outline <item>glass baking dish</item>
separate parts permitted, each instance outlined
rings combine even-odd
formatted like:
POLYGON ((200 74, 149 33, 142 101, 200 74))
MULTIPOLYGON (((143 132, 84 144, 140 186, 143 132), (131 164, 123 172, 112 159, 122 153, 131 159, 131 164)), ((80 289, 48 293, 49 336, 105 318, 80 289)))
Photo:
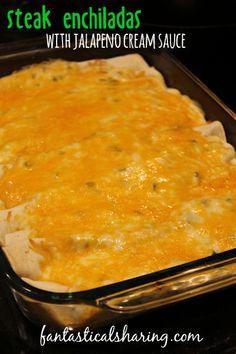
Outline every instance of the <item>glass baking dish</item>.
MULTIPOLYGON (((0 251, 0 266, 1 276, 10 288, 21 310, 27 318, 40 325, 46 324, 52 328, 68 326, 75 329, 87 326, 94 327, 121 320, 150 309, 162 306, 231 285, 236 282, 236 249, 230 250, 188 263, 102 287, 79 292, 59 293, 42 290, 34 287, 25 282, 15 273, 1 248, 0 251)), ((145 50, 135 51, 142 55, 149 64, 157 68, 163 75, 168 86, 179 89, 183 93, 189 96, 200 104, 204 111, 207 120, 220 120, 224 126, 228 142, 236 148, 236 127, 235 114, 220 101, 207 87, 174 58, 166 52, 153 52, 145 50)), ((26 41, 22 44, 12 44, 0 49, 0 77, 8 74, 24 66, 51 58, 61 58, 79 61, 95 58, 104 58, 131 53, 125 49, 107 49, 95 50, 89 49, 77 51, 70 49, 45 49, 45 39, 38 39, 33 41, 26 41)))

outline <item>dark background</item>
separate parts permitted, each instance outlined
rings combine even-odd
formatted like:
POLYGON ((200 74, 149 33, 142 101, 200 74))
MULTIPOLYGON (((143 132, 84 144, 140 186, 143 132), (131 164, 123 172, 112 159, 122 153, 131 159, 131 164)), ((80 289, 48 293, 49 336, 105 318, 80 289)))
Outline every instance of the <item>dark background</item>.
POLYGON ((46 0, 42 1, 38 0, 1 0, 0 13, 0 43, 8 43, 38 36, 43 35, 43 31, 35 30, 6 30, 6 12, 10 9, 15 9, 19 7, 24 11, 35 11, 41 8, 41 4, 46 4, 48 8, 52 11, 53 32, 65 32, 62 26, 62 16, 65 11, 81 11, 85 10, 90 6, 96 7, 103 6, 107 6, 111 10, 119 10, 123 4, 130 10, 142 9, 142 14, 141 19, 142 31, 146 31, 160 33, 175 33, 182 32, 186 33, 186 49, 172 50, 175 55, 222 99, 231 108, 236 111, 236 105, 234 93, 234 84, 236 76, 236 53, 235 49, 236 37, 236 7, 235 0, 225 0, 219 1, 205 0, 46 0))
MULTIPOLYGON (((236 74, 236 20, 235 1, 168 0, 133 0, 129 1, 111 0, 98 1, 86 0, 55 0, 41 2, 34 0, 17 1, 11 0, 2 0, 0 8, 0 43, 2 50, 12 42, 43 35, 40 31, 21 31, 5 30, 4 15, 8 9, 20 7, 22 9, 34 11, 44 2, 54 12, 53 31, 64 32, 61 23, 62 13, 66 11, 76 11, 85 10, 87 6, 103 6, 108 5, 112 9, 118 9, 123 5, 131 9, 142 9, 142 31, 169 33, 186 32, 186 49, 171 51, 177 57, 232 109, 236 112, 236 92, 235 88, 236 74)), ((205 339, 200 343, 169 343, 168 347, 162 350, 158 344, 108 344, 86 345, 78 344, 74 346, 53 345, 40 348, 38 343, 39 333, 37 329, 22 318, 3 283, 0 292, 0 353, 22 354, 47 353, 148 353, 187 353, 194 354, 202 353, 223 354, 236 353, 236 287, 180 304, 173 305, 165 309, 153 311, 128 322, 130 332, 147 331, 166 332, 170 334, 178 332, 182 333, 197 332, 205 339)), ((123 324, 119 324, 121 329, 123 324)))

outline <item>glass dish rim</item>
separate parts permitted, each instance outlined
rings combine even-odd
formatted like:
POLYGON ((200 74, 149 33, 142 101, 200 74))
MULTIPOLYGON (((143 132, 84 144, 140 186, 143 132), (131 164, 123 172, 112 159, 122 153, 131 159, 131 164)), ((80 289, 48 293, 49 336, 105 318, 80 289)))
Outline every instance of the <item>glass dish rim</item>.
POLYGON ((154 272, 106 285, 81 291, 63 292, 58 292, 50 291, 38 288, 28 283, 19 276, 13 269, 7 257, 0 246, 0 272, 4 271, 4 276, 9 286, 15 290, 33 300, 41 301, 45 303, 71 305, 81 303, 86 303, 91 305, 95 305, 97 301, 108 296, 122 294, 123 292, 135 290, 140 287, 149 285, 155 283, 157 283, 162 280, 169 280, 174 277, 179 276, 183 276, 193 271, 204 269, 213 266, 217 263, 233 260, 236 256, 236 248, 232 249, 212 255, 175 266, 167 268, 154 272))

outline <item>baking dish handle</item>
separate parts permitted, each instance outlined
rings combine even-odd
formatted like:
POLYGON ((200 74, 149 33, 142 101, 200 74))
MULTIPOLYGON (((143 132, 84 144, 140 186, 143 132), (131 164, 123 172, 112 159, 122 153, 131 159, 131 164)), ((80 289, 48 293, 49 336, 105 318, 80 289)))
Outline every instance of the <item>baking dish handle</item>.
POLYGON ((98 299, 97 301, 97 305, 113 312, 127 314, 135 313, 154 308, 189 298, 228 286, 236 283, 236 259, 232 259, 208 265, 207 267, 200 267, 188 270, 186 272, 155 281, 129 290, 114 294, 98 299))

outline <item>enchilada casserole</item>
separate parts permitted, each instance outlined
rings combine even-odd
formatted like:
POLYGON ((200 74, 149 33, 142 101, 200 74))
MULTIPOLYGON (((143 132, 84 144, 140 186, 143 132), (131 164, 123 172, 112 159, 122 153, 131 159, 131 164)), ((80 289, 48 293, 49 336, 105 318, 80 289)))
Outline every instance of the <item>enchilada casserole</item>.
POLYGON ((219 122, 207 123, 203 112, 196 103, 176 90, 166 86, 160 72, 150 67, 139 55, 129 55, 105 60, 94 60, 81 63, 57 60, 33 65, 0 79, 0 230, 1 244, 16 272, 29 283, 44 289, 59 291, 78 291, 97 287, 163 269, 236 247, 236 225, 234 220, 236 207, 236 175, 235 150, 226 141, 223 127, 219 122))

